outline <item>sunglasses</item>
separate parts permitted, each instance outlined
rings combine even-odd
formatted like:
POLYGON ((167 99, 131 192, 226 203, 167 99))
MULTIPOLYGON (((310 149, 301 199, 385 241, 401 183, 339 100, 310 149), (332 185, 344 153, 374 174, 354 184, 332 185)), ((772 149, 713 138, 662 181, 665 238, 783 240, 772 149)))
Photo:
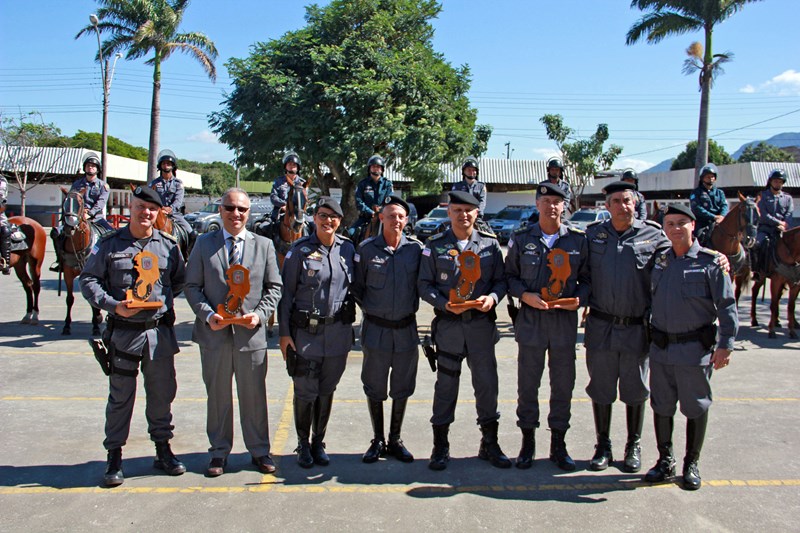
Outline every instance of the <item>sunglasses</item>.
POLYGON ((246 213, 251 208, 242 206, 225 205, 222 205, 223 208, 228 212, 238 211, 240 213, 246 213))

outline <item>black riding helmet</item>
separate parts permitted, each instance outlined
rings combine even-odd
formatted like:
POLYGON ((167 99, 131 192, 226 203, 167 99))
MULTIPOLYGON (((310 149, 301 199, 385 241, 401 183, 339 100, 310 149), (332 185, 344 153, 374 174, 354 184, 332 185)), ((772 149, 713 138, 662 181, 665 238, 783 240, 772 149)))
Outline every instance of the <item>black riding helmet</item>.
POLYGON ((102 169, 102 163, 98 155, 93 152, 88 152, 84 158, 81 167, 84 173, 85 169, 87 163, 92 163, 96 165, 98 169, 98 174, 102 169))
POLYGON ((370 157, 367 164, 367 168, 372 167, 370 166, 376 165, 380 166, 384 171, 385 169, 385 162, 384 158, 377 154, 370 157))
POLYGON ((177 175, 178 163, 176 155, 170 149, 165 149, 160 152, 158 156, 157 163, 157 167, 160 172, 162 162, 167 161, 171 162, 173 166, 173 174, 177 175))
POLYGON ((298 168, 298 173, 302 166, 301 161, 298 155, 294 152, 289 152, 283 157, 282 161, 282 165, 285 171, 287 163, 292 162, 296 164, 298 168))
POLYGON ((635 170, 634 170, 630 168, 624 170, 622 174, 622 178, 623 180, 627 179, 631 179, 638 183, 639 180, 638 175, 635 170))
POLYGON ((479 165, 477 160, 473 157, 469 157, 464 160, 461 168, 462 170, 462 176, 464 175, 463 172, 466 168, 475 168, 476 172, 475 178, 477 179, 479 175, 479 165))

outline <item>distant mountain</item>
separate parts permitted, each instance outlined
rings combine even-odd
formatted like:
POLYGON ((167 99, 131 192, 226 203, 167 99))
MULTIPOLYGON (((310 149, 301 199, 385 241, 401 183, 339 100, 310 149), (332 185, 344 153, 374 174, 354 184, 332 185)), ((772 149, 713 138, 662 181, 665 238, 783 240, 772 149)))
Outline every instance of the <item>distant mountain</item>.
POLYGON ((674 158, 669 159, 665 160, 658 164, 648 169, 643 171, 642 174, 647 173, 669 172, 674 158))
POLYGON ((800 146, 800 132, 784 132, 762 141, 760 140, 752 141, 741 146, 737 151, 732 154, 732 156, 736 161, 740 157, 743 151, 749 146, 756 145, 760 142, 764 142, 768 144, 779 148, 794 147, 800 146))

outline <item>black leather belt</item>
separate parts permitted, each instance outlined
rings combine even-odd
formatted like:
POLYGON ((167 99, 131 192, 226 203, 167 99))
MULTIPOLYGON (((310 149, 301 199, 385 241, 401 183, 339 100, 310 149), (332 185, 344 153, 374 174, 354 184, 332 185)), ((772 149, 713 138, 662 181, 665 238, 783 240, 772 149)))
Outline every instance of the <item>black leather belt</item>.
POLYGON ((166 314, 156 319, 150 319, 142 321, 135 321, 123 319, 109 314, 109 324, 115 329, 133 330, 142 331, 153 329, 159 326, 160 324, 165 323, 169 324, 169 318, 166 314))
POLYGON ((644 325, 644 317, 620 317, 600 311, 595 308, 591 308, 590 315, 604 321, 613 323, 615 325, 621 325, 625 326, 630 325, 644 325))
MULTIPOLYGON (((312 313, 307 311, 300 311, 296 310, 291 313, 290 322, 297 327, 305 328, 309 326, 312 313)), ((340 311, 331 316, 321 316, 315 317, 316 319, 317 325, 329 325, 337 322, 341 322, 343 313, 340 311)))
POLYGON ((414 314, 412 314, 398 320, 391 320, 364 313, 365 318, 371 322, 379 326, 391 329, 400 329, 405 328, 413 324, 416 318, 414 314))

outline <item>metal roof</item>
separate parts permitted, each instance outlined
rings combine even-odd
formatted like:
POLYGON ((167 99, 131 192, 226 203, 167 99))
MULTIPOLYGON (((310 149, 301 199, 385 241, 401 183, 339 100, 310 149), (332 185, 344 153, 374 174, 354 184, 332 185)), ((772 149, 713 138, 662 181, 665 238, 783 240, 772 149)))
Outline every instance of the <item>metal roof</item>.
MULTIPOLYGON (((95 151, 82 148, 1 146, 0 151, 0 171, 11 172, 27 168, 27 172, 57 175, 76 178, 81 172, 81 164, 86 154, 95 151)), ((147 179, 147 162, 132 159, 109 154, 105 163, 107 177, 136 182, 146 183, 147 179)), ((202 188, 202 177, 198 174, 179 170, 178 175, 186 188, 198 190, 202 188)))
MULTIPOLYGON (((536 185, 546 178, 546 161, 542 160, 498 159, 485 158, 479 160, 479 180, 487 184, 526 185, 536 185)), ((461 163, 456 164, 440 164, 440 171, 443 176, 442 183, 454 183, 462 180, 461 163)), ((400 183, 413 181, 403 175, 392 166, 388 166, 385 171, 385 177, 391 181, 400 183)))

